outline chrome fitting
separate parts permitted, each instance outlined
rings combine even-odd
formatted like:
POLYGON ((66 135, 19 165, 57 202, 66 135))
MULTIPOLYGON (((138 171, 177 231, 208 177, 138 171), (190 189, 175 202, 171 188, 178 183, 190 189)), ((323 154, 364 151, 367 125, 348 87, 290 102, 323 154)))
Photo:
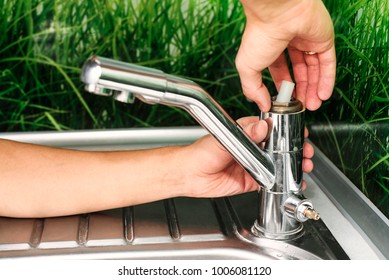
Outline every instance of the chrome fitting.
POLYGON ((312 202, 306 199, 301 199, 293 195, 289 197, 288 197, 284 203, 284 210, 286 214, 290 217, 295 219, 300 222, 304 222, 308 220, 309 219, 317 220, 321 217, 320 216, 313 208, 312 202))

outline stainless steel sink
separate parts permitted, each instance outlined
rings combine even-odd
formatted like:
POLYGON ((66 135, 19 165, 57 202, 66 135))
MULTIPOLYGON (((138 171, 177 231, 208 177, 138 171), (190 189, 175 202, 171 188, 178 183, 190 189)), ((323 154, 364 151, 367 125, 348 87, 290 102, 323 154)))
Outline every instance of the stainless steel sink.
MULTIPOLYGON (((250 231, 257 214, 257 193, 250 193, 227 198, 209 199, 177 198, 129 207, 81 215, 41 219, 17 219, 0 217, 0 258, 25 258, 38 257, 82 259, 349 259, 385 259, 389 256, 388 243, 389 223, 378 210, 360 198, 358 208, 365 207, 366 214, 372 222, 363 224, 353 217, 353 213, 342 200, 348 198, 336 197, 336 188, 344 189, 350 187, 350 182, 316 149, 315 170, 311 175, 305 177, 309 184, 308 195, 318 207, 323 220, 306 222, 301 236, 289 241, 277 241, 253 236, 250 231), (353 248, 352 242, 358 242, 358 249, 353 248), (328 184, 335 190, 328 194, 328 184), (366 231, 360 228, 368 225, 366 231)), ((144 129, 104 131, 53 132, 47 133, 2 133, 0 137, 21 141, 70 148, 95 150, 138 149, 167 145, 186 144, 205 134, 204 129, 196 128, 144 129)), ((359 193, 353 188, 348 197, 359 193)))
POLYGON ((347 258, 346 254, 334 240, 322 223, 307 224, 303 236, 287 243, 254 237, 250 234, 248 225, 252 224, 255 217, 251 217, 246 213, 255 213, 256 195, 253 193, 228 199, 202 199, 180 198, 120 209, 74 216, 43 219, 20 219, 0 218, 0 257, 47 256, 65 258, 114 259, 214 259, 292 259, 347 258))

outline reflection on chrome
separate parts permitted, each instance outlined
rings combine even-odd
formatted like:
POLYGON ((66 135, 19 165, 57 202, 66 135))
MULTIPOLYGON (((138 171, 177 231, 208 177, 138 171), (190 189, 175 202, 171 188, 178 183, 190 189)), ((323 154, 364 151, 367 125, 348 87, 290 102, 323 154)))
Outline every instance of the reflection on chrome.
POLYGON ((301 234, 302 223, 308 219, 318 219, 319 215, 314 211, 311 202, 301 196, 302 176, 303 142, 304 120, 303 115, 304 109, 301 103, 297 101, 284 103, 274 102, 271 111, 261 116, 270 123, 270 135, 262 149, 252 142, 239 126, 221 107, 218 103, 197 84, 189 80, 166 74, 161 71, 101 57, 94 56, 85 63, 82 70, 81 78, 85 85, 85 90, 98 95, 111 96, 118 101, 126 103, 133 103, 135 98, 150 104, 162 104, 182 108, 188 112, 223 145, 234 158, 259 184, 259 207, 258 215, 251 232, 256 236, 262 236, 274 239, 291 239, 301 234))

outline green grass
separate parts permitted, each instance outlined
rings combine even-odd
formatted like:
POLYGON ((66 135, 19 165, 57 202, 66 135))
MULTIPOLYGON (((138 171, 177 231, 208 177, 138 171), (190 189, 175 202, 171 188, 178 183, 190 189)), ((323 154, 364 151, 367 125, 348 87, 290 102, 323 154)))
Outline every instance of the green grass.
POLYGON ((388 185, 389 163, 389 5, 388 1, 372 0, 339 1, 328 0, 325 2, 333 18, 335 29, 338 66, 337 71, 337 79, 334 94, 330 101, 326 102, 321 110, 313 115, 312 124, 325 120, 328 133, 320 132, 316 138, 317 143, 348 177, 389 217, 389 189, 388 185), (344 124, 352 124, 348 126, 344 124))
MULTIPOLYGON (((228 107, 231 102, 231 94, 241 97, 238 79, 234 66, 234 59, 244 25, 244 16, 239 2, 213 1, 107 1, 10 1, 0 0, 0 12, 3 19, 1 27, 4 35, 0 42, 0 102, 7 102, 7 110, 1 109, 0 129, 5 130, 23 130, 100 128, 191 124, 195 123, 187 114, 174 109, 137 103, 133 106, 122 106, 107 99, 92 97, 83 93, 79 77, 80 66, 92 53, 161 69, 166 72, 179 74, 190 78, 200 83, 209 90, 228 107), (227 95, 226 88, 233 89, 227 95)), ((239 112, 239 116, 247 112, 239 112)))
MULTIPOLYGON (((212 94, 234 118, 258 113, 256 105, 247 101, 243 96, 234 63, 245 21, 242 8, 238 0, 170 0, 104 1, 0 0, 0 101, 0 131, 13 131, 59 130, 184 125, 196 124, 194 120, 186 113, 178 109, 155 105, 151 106, 137 101, 132 107, 106 98, 85 94, 79 79, 81 65, 92 53, 160 69, 168 73, 177 74, 196 81, 212 94)), ((389 201, 388 189, 389 151, 388 137, 389 115, 389 2, 380 0, 325 0, 335 24, 338 66, 336 85, 333 96, 318 112, 306 114, 310 124, 322 123, 327 128, 317 142, 327 154, 379 207, 388 217, 389 201), (357 125, 360 129, 344 132, 344 123, 357 125)), ((265 83, 274 90, 269 75, 265 72, 265 83)))

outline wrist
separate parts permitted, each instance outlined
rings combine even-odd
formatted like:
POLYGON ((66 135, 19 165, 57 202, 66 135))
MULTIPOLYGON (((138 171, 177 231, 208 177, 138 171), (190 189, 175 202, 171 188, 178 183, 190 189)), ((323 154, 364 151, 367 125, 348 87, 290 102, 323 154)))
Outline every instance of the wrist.
POLYGON ((288 21, 295 17, 302 15, 295 11, 303 11, 307 9, 307 5, 310 5, 317 0, 308 0, 310 1, 302 0, 259 0, 255 1, 251 0, 241 0, 242 5, 243 5, 247 20, 250 22, 258 22, 267 23, 275 21, 273 20, 284 21, 288 21))
POLYGON ((162 163, 160 166, 161 170, 157 172, 159 177, 155 179, 155 183, 160 185, 160 189, 163 194, 164 198, 170 198, 184 196, 190 196, 191 194, 189 187, 188 181, 190 181, 190 176, 192 167, 189 159, 193 158, 193 155, 190 151, 190 146, 174 146, 172 147, 166 147, 159 150, 160 156, 158 157, 162 163))

